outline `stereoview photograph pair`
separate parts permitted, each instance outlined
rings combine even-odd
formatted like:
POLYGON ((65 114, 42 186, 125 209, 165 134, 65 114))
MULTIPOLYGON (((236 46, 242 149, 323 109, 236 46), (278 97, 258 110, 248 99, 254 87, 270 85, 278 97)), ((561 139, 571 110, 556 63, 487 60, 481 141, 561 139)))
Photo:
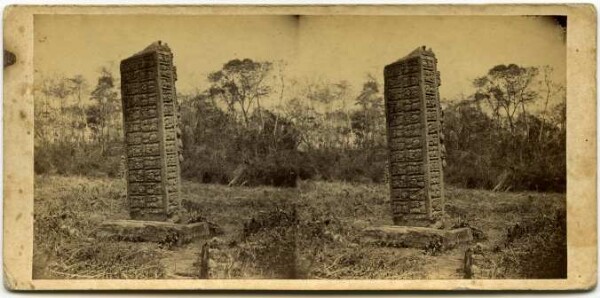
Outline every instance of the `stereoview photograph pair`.
POLYGON ((4 284, 11 290, 154 289, 271 290, 451 290, 455 289, 516 290, 578 290, 594 288, 597 276, 596 151, 596 12, 592 5, 448 5, 408 6, 13 6, 4 10, 4 284))

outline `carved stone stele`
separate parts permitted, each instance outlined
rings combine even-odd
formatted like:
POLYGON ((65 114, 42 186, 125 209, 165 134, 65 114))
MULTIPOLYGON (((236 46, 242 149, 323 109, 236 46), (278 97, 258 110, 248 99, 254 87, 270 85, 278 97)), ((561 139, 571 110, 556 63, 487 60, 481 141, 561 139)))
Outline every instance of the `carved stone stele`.
POLYGON ((159 41, 152 44, 142 51, 122 61, 120 65, 123 117, 127 162, 127 197, 131 219, 160 221, 177 220, 180 208, 180 164, 178 138, 178 112, 175 86, 176 76, 172 53, 168 46, 159 41))
POLYGON ((389 181, 394 225, 429 227, 436 226, 443 217, 444 207, 444 199, 442 132, 441 112, 438 89, 439 83, 439 73, 437 69, 437 59, 432 51, 421 46, 403 58, 386 66, 384 70, 385 102, 389 159, 389 181))

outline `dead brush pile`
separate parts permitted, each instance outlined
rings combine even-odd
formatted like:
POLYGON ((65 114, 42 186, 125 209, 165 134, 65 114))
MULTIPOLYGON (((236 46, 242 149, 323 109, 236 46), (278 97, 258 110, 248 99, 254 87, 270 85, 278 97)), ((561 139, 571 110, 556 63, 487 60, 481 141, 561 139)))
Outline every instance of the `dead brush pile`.
POLYGON ((297 205, 293 204, 284 207, 280 206, 273 206, 268 210, 260 213, 245 223, 242 235, 243 242, 240 246, 239 261, 245 264, 247 268, 252 267, 258 276, 269 278, 310 278, 316 265, 317 257, 327 245, 334 241, 335 236, 332 230, 333 220, 319 217, 310 217, 301 215, 297 205))
POLYGON ((277 207, 269 211, 260 213, 245 224, 242 236, 243 241, 239 255, 239 261, 246 264, 246 268, 251 268, 260 276, 267 278, 298 278, 300 273, 297 262, 297 246, 298 226, 299 222, 295 208, 291 208, 285 209, 277 207))
POLYGON ((567 268, 567 254, 566 231, 565 209, 557 209, 553 215, 541 214, 523 220, 508 227, 501 243, 482 253, 482 257, 477 265, 479 269, 475 277, 493 279, 501 278, 522 279, 553 279, 566 278, 567 268))
POLYGON ((54 279, 73 278, 117 279, 154 278, 164 277, 164 270, 159 261, 160 249, 157 245, 145 243, 132 243, 113 241, 96 241, 95 236, 96 229, 102 221, 108 218, 125 218, 124 186, 121 181, 109 180, 91 180, 83 178, 45 177, 37 176, 36 183, 53 186, 50 188, 36 187, 34 215, 34 262, 33 274, 34 278, 54 279))
POLYGON ((508 275, 515 275, 521 278, 536 278, 540 279, 555 278, 566 278, 567 266, 566 219, 566 213, 565 209, 559 209, 552 215, 548 215, 542 214, 514 225, 507 230, 504 253, 501 256, 500 261, 501 267, 506 268, 508 275))
POLYGON ((421 279, 427 277, 423 271, 424 266, 431 262, 425 255, 414 250, 402 249, 392 249, 373 246, 360 246, 358 245, 346 246, 341 245, 336 247, 330 247, 330 250, 325 250, 318 256, 319 260, 318 265, 312 271, 313 278, 330 279, 421 279))

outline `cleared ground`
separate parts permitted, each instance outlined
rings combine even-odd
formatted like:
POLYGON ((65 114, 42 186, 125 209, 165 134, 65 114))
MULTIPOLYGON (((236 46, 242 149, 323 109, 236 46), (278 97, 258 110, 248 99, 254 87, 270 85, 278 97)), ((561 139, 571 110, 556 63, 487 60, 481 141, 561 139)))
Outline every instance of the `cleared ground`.
MULTIPOLYGON (((371 225, 391 224, 390 207, 387 186, 382 184, 354 184, 338 182, 300 182, 299 188, 240 187, 182 182, 183 200, 190 217, 206 219, 220 226, 224 232, 221 236, 191 243, 182 247, 172 247, 168 244, 95 241, 96 228, 103 220, 127 218, 124 181, 119 179, 51 176, 37 176, 35 182, 34 278, 196 278, 199 271, 198 256, 204 243, 209 242, 209 264, 210 278, 332 278, 355 279, 454 279, 463 277, 462 264, 466 246, 443 252, 364 245, 360 243, 360 230, 371 225)), ((474 227, 476 241, 485 253, 477 258, 478 268, 475 278, 538 278, 559 277, 565 272, 566 256, 564 224, 565 194, 525 192, 503 193, 446 187, 446 209, 453 219, 453 225, 474 227)))

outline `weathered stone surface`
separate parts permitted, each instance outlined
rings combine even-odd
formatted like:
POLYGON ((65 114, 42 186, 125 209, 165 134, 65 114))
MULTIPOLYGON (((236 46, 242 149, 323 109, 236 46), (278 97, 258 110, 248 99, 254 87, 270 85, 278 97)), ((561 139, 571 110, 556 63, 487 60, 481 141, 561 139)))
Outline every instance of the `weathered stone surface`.
POLYGON ((178 124, 178 111, 175 86, 176 76, 172 53, 167 45, 158 41, 142 51, 122 61, 120 66, 121 76, 121 89, 127 161, 127 195, 131 219, 163 221, 177 218, 180 208, 180 154, 181 148, 178 124))
POLYGON ((462 228, 450 230, 446 230, 422 227, 396 226, 379 226, 377 227, 369 227, 363 230, 361 242, 389 246, 403 247, 420 248, 424 249, 435 245, 439 245, 444 249, 452 248, 459 244, 468 243, 474 240, 470 228, 462 228))
POLYGON ((444 211, 443 170, 444 155, 441 112, 438 90, 440 79, 436 66, 438 61, 432 51, 421 47, 398 61, 386 66, 384 70, 385 86, 385 98, 389 160, 389 180, 394 224, 399 225, 428 227, 434 225, 444 211))
POLYGON ((168 222, 154 221, 124 220, 109 220, 102 223, 97 232, 96 236, 101 239, 106 239, 139 242, 153 242, 174 245, 180 245, 189 242, 194 239, 210 237, 218 234, 218 230, 209 223, 205 222, 186 224, 177 224, 168 222))

